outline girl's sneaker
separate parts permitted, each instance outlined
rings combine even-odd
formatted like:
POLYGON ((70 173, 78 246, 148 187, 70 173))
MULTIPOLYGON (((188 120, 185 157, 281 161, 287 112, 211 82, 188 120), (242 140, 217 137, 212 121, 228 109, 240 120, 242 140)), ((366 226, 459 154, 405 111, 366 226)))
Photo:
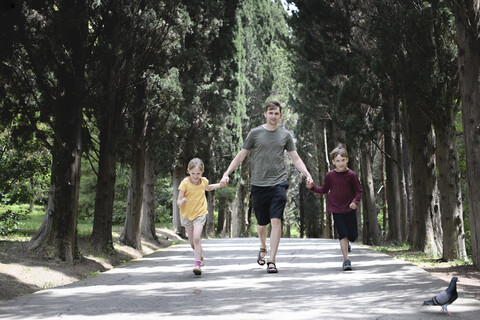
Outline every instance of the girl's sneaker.
POLYGON ((200 275, 202 274, 201 267, 199 266, 195 266, 193 269, 193 273, 196 275, 200 275))

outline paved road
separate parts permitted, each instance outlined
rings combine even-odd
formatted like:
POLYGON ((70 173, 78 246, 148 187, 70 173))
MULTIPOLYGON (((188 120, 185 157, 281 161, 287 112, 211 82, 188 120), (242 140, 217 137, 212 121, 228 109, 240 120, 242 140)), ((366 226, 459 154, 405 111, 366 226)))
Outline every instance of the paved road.
MULTIPOLYGON (((268 274, 265 268, 255 264, 259 241, 254 238, 241 239, 212 239, 203 241, 206 263, 201 278, 192 274, 192 252, 188 245, 178 245, 163 249, 151 255, 86 280, 62 287, 39 292, 0 303, 0 319, 158 319, 187 320, 206 319, 210 320, 225 319, 231 320, 270 319, 308 320, 319 319, 444 319, 449 318, 440 312, 440 307, 421 307, 423 302, 446 288, 447 283, 412 265, 354 244, 351 259, 354 270, 350 272, 341 271, 342 260, 338 241, 323 239, 282 239, 277 260, 279 274, 268 274)), ((459 291, 459 299, 448 309, 454 314, 454 318, 467 319, 479 319, 480 301, 464 291, 459 291)))

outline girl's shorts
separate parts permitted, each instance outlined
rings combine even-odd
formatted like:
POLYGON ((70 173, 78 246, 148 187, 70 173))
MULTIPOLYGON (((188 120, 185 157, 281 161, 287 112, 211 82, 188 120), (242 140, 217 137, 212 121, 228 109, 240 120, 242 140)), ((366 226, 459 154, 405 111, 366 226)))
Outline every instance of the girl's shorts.
POLYGON ((196 225, 203 225, 207 222, 206 221, 207 214, 206 214, 193 219, 195 220, 190 220, 186 218, 185 218, 181 215, 180 214, 181 225, 186 228, 188 228, 192 227, 196 225))

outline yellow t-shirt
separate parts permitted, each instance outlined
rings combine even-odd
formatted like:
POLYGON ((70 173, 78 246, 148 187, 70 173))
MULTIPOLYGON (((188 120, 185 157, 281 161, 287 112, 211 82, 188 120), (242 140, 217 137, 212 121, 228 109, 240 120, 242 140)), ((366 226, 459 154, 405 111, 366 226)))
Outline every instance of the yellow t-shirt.
POLYGON ((203 177, 202 176, 200 185, 196 185, 192 184, 189 177, 186 177, 180 184, 178 189, 184 191, 184 197, 187 198, 187 202, 180 208, 180 213, 185 219, 193 220, 198 217, 207 214, 207 203, 205 193, 205 189, 209 183, 207 178, 203 177))

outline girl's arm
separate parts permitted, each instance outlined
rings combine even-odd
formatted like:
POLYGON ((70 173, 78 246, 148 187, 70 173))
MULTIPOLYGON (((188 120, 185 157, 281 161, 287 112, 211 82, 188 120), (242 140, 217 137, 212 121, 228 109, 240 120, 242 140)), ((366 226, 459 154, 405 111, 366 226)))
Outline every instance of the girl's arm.
POLYGON ((221 188, 221 187, 220 183, 216 183, 218 184, 211 184, 206 186, 205 189, 206 191, 210 191, 215 190, 219 188, 221 188))
POLYGON ((187 198, 184 197, 184 192, 183 190, 179 190, 179 192, 177 200, 177 205, 180 207, 184 205, 187 201, 187 198))

